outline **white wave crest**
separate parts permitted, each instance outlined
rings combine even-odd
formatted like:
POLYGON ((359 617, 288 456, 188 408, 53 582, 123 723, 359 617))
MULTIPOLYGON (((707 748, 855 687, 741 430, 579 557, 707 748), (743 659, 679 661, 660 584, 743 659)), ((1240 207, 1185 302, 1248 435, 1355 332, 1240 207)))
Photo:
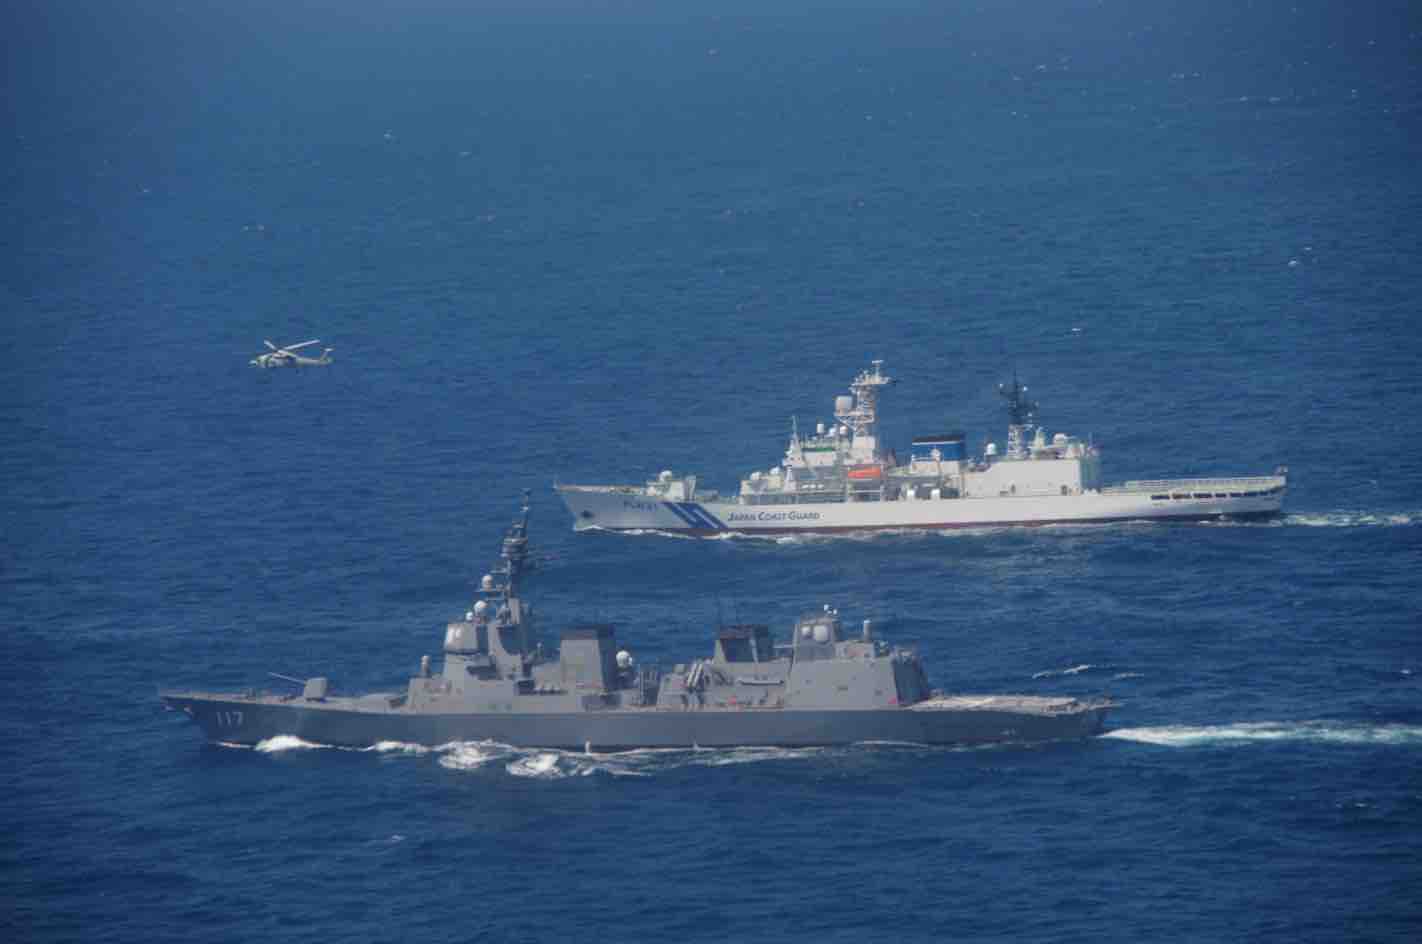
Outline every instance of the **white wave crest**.
POLYGON ((646 777, 683 767, 717 767, 768 761, 811 758, 822 755, 828 748, 739 747, 735 748, 662 748, 633 750, 608 754, 544 749, 524 749, 489 741, 446 744, 438 748, 440 765, 448 769, 473 771, 488 767, 493 762, 504 761, 504 770, 511 776, 540 780, 555 780, 604 774, 614 777, 646 777))
POLYGON ((444 745, 437 749, 441 753, 439 764, 447 769, 460 770, 474 770, 480 768, 493 761, 511 755, 515 749, 508 745, 490 741, 479 742, 456 742, 444 745))
POLYGON ((1422 746, 1422 726, 1400 725, 1363 725, 1324 721, 1304 721, 1300 722, 1260 722, 1205 726, 1164 726, 1117 729, 1104 733, 1102 737, 1170 747, 1225 746, 1264 742, 1296 742, 1377 745, 1422 746))
MULTIPOLYGON (((459 771, 499 770, 499 764, 509 776, 548 781, 602 774, 612 777, 649 777, 687 767, 720 767, 766 762, 815 759, 862 751, 942 750, 946 748, 899 741, 862 741, 851 746, 791 748, 764 746, 713 748, 647 748, 611 753, 550 749, 521 748, 491 740, 447 743, 434 748, 393 740, 362 748, 318 744, 285 734, 261 742, 252 749, 265 753, 318 749, 396 756, 437 755, 439 765, 447 769, 459 771)), ((948 750, 975 750, 979 747, 952 747, 948 750)))
POLYGON ((381 741, 370 747, 360 749, 365 752, 418 755, 429 753, 431 749, 425 746, 412 743, 396 741, 381 741))
POLYGON ((656 529, 646 529, 638 528, 617 530, 594 527, 586 530, 597 530, 607 533, 631 536, 655 536, 695 540, 697 536, 689 533, 656 529))
POLYGON ((544 779, 556 779, 568 776, 577 771, 560 767, 560 758, 557 753, 545 752, 522 757, 506 765, 507 772, 514 776, 544 779))
POLYGON ((1283 516, 1283 524, 1308 527, 1394 527, 1411 525, 1417 522, 1422 514, 1402 512, 1386 513, 1348 512, 1337 511, 1316 513, 1291 513, 1283 516))
POLYGON ((824 748, 743 747, 739 748, 699 749, 692 753, 687 762, 698 766, 717 767, 766 761, 811 759, 824 753, 824 748))
POLYGON ((1032 679, 1041 679, 1053 677, 1077 675, 1087 671, 1094 667, 1089 664, 1080 664, 1075 666, 1058 670, 1044 670, 1033 674, 1032 679))
POLYGON ((295 750, 326 749, 330 745, 309 742, 292 735, 279 735, 261 741, 254 746, 254 750, 261 753, 278 753, 295 750))

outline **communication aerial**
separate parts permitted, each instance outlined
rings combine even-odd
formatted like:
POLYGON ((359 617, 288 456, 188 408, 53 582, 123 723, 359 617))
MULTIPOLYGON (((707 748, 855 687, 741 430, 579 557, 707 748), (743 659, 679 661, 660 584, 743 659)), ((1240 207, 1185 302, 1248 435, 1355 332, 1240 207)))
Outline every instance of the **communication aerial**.
POLYGON ((999 394, 1006 402, 1009 417, 1007 458, 1018 459, 1025 458, 1027 454, 1026 444, 1028 431, 1035 427, 1038 404, 1026 398, 1027 387, 1019 382, 1015 368, 1011 386, 1004 384, 999 384, 999 394))

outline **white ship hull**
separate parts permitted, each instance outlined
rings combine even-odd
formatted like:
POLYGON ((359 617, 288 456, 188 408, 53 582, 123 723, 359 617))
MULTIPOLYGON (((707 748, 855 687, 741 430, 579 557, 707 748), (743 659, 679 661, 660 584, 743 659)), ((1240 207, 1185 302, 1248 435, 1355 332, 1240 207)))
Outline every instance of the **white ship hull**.
POLYGON ((1287 483, 1282 475, 1228 479, 1192 479, 1128 484, 1079 494, 877 501, 804 502, 793 504, 750 504, 735 500, 679 502, 662 500, 635 487, 562 485, 556 487, 574 517, 576 530, 651 530, 704 536, 727 533, 764 534, 824 533, 912 529, 940 529, 1153 520, 1268 516, 1280 513, 1287 483))
POLYGON ((643 530, 709 535, 722 533, 779 534, 966 528, 1148 520, 1267 516, 1280 512, 1287 483, 1283 466, 1274 475, 1133 481, 1109 486, 1102 481, 1099 447, 1059 432, 1048 437, 1018 381, 999 387, 1009 413, 1007 448, 1002 453, 989 441, 978 458, 967 456, 965 435, 959 431, 913 438, 909 461, 902 463, 879 443, 877 398, 892 382, 876 360, 851 383, 851 395, 836 397, 833 424, 818 423, 803 437, 795 423, 781 464, 744 476, 734 497, 698 488, 698 477, 665 470, 642 486, 557 485, 578 529, 643 530))

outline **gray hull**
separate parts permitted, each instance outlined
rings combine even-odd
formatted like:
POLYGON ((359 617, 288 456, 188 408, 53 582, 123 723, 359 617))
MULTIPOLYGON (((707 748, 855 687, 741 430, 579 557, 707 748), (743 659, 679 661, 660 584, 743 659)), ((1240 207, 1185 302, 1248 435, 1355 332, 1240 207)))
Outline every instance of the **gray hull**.
POLYGON ((464 618, 446 625, 443 667, 436 673, 427 656, 403 692, 333 697, 327 678, 282 679, 302 685, 301 694, 166 692, 161 697, 167 707, 187 713, 212 741, 253 745, 284 735, 323 745, 366 747, 392 742, 429 746, 487 740, 524 748, 615 749, 760 746, 807 747, 881 741, 945 744, 1042 741, 1084 737, 1100 732, 1110 701, 1016 695, 946 696, 931 689, 917 652, 888 645, 876 637, 868 620, 857 639, 846 634, 835 610, 826 605, 799 618, 785 643, 776 645, 766 624, 720 625, 709 658, 694 659, 664 671, 660 665, 638 666, 630 651, 620 649, 610 624, 584 624, 564 629, 556 656, 534 643, 531 608, 516 593, 527 555, 527 505, 502 542, 501 567, 480 579, 480 598, 464 618))
POLYGON ((737 710, 621 710, 562 713, 420 713, 398 710, 374 710, 331 703, 314 705, 297 700, 171 692, 162 696, 165 706, 188 713, 211 741, 250 745, 283 735, 319 744, 365 747, 389 741, 432 746, 461 741, 491 740, 521 747, 611 750, 627 749, 756 746, 804 747, 878 741, 968 745, 1001 742, 1035 742, 1089 737, 1101 731, 1110 702, 1012 696, 986 696, 931 699, 914 706, 850 710, 745 709, 737 710))

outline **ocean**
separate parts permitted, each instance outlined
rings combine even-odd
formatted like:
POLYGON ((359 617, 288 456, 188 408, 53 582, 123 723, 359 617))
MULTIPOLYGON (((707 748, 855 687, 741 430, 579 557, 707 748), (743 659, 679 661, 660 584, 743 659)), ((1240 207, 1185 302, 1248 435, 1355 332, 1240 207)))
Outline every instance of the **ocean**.
POLYGON ((3 11, 5 148, 0 409, 0 714, 5 750, 0 796, 0 932, 7 941, 1086 941, 1415 941, 1422 933, 1422 383, 1422 174, 1422 18, 1416 3, 806 0, 721 3, 408 1, 14 0, 3 11), (765 622, 782 636, 800 611, 829 604, 923 654, 932 681, 948 690, 1115 696, 1105 735, 1077 743, 946 750, 903 745, 579 755, 476 743, 354 752, 280 739, 255 750, 213 746, 156 698, 162 687, 266 687, 269 673, 329 676, 341 691, 398 688, 470 600, 527 488, 538 569, 527 583, 548 639, 572 621, 610 620, 642 663, 703 655, 722 616, 765 622), (881 401, 885 444, 962 428, 973 452, 1006 434, 996 386, 1018 372, 1050 432, 1092 437, 1110 480, 1291 470, 1284 515, 1264 522, 1129 524, 770 540, 576 534, 552 483, 638 481, 671 467, 721 489, 780 461, 793 418, 812 424, 873 357, 900 381, 881 401), (318 338, 335 352, 327 368, 260 372, 246 363, 265 347, 318 338))

